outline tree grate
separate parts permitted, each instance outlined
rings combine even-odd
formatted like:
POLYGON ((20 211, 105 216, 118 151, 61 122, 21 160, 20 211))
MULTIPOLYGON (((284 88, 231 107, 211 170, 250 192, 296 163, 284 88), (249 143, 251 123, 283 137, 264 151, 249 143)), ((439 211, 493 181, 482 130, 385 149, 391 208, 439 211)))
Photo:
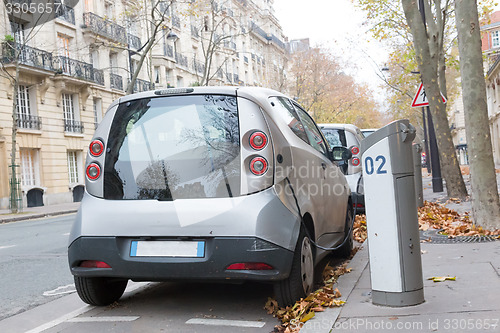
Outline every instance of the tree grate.
POLYGON ((430 241, 430 243, 445 244, 468 243, 477 243, 490 242, 494 241, 499 240, 499 236, 457 236, 453 238, 449 238, 448 236, 439 234, 443 229, 437 229, 439 230, 434 230, 420 231, 420 239, 423 241, 430 241))

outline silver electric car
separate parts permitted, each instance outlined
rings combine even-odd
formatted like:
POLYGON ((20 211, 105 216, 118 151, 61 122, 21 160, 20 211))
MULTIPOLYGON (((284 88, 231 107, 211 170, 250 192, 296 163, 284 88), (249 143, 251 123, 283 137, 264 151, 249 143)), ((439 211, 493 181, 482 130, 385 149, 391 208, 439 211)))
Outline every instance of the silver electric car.
POLYGON ((121 297, 129 279, 135 281, 157 281, 199 279, 208 280, 254 280, 274 282, 277 300, 283 305, 290 304, 309 293, 313 285, 314 267, 328 252, 317 247, 336 248, 340 255, 348 255, 352 249, 350 189, 336 162, 350 158, 351 152, 343 147, 330 147, 311 117, 294 101, 273 90, 247 87, 198 87, 160 90, 125 96, 112 103, 97 130, 89 147, 86 164, 86 191, 70 234, 68 254, 70 269, 79 295, 84 302, 95 305, 108 305, 121 297))

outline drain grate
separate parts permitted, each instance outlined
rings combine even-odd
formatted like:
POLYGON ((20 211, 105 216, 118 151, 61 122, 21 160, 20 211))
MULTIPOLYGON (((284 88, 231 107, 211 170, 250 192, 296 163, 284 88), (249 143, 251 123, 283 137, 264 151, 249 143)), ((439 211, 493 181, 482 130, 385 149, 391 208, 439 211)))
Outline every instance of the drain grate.
POLYGON ((472 243, 489 242, 498 240, 498 236, 457 236, 453 238, 448 238, 448 236, 442 235, 438 233, 443 229, 436 230, 432 229, 434 230, 420 231, 420 240, 429 240, 433 243, 445 244, 466 243, 472 243))

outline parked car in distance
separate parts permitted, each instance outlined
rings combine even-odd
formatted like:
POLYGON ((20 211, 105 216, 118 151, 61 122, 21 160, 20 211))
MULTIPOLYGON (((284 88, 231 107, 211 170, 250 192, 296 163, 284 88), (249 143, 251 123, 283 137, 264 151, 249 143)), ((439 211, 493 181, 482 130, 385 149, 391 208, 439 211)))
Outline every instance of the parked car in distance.
POLYGON ((319 124, 319 126, 325 136, 326 139, 332 147, 337 146, 343 146, 348 148, 352 153, 351 159, 344 165, 346 177, 352 192, 353 200, 352 198, 353 205, 356 205, 356 213, 365 213, 363 184, 362 179, 362 169, 360 151, 360 144, 364 137, 360 130, 357 126, 350 124, 319 124))
POLYGON ((349 226, 352 220, 352 205, 349 186, 336 162, 351 158, 351 152, 344 147, 328 148, 324 136, 312 119, 297 103, 279 92, 262 88, 240 87, 196 87, 159 90, 124 96, 112 103, 90 143, 86 163, 86 190, 69 238, 68 258, 78 294, 84 302, 94 305, 106 305, 120 299, 129 281, 206 280, 232 281, 255 280, 274 283, 275 296, 281 305, 291 304, 312 291, 315 265, 328 253, 314 244, 329 248, 337 246, 339 255, 349 256, 353 241, 349 226))
POLYGON ((360 130, 364 137, 367 137, 379 129, 362 129, 360 130))

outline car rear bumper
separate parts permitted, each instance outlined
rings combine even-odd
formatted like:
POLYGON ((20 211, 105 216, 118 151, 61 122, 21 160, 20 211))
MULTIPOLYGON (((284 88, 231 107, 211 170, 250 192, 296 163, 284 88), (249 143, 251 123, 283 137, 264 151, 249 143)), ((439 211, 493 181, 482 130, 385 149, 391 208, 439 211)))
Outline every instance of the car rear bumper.
POLYGON ((146 239, 119 237, 79 237, 68 247, 68 255, 71 272, 74 276, 91 277, 114 277, 131 279, 137 281, 160 281, 182 279, 221 279, 273 281, 288 277, 293 257, 293 252, 258 238, 246 237, 230 237, 192 238, 188 240, 205 241, 204 256, 199 258, 163 257, 143 257, 131 256, 131 245, 133 240, 168 240, 169 238, 146 239), (226 270, 228 266, 235 263, 266 263, 274 268, 266 270, 226 270), (79 267, 80 263, 87 260, 95 260, 107 263, 112 268, 89 268, 79 267))

